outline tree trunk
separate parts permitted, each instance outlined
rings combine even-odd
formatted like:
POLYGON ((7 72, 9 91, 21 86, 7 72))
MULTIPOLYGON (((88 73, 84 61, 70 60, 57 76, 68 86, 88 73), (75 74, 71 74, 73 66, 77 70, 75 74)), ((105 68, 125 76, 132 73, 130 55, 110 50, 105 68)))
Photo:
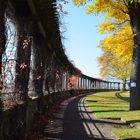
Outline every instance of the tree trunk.
POLYGON ((135 2, 132 2, 134 3, 130 4, 129 12, 130 18, 130 23, 133 31, 134 37, 134 45, 133 52, 132 65, 131 70, 130 87, 130 110, 139 110, 140 108, 140 5, 137 5, 137 7, 135 7, 135 2))

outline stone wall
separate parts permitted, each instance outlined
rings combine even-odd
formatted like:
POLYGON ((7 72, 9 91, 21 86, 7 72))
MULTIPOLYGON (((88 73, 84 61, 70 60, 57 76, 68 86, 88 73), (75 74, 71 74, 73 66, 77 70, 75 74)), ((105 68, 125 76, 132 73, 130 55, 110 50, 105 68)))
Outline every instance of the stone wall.
POLYGON ((20 140, 24 139, 24 135, 25 133, 30 131, 32 127, 33 124, 40 114, 43 114, 47 109, 55 104, 58 100, 67 98, 70 96, 71 92, 67 91, 59 93, 53 93, 50 95, 44 96, 43 99, 38 98, 31 100, 29 100, 23 104, 19 105, 14 108, 8 110, 2 111, 1 110, 0 117, 0 140, 20 140))

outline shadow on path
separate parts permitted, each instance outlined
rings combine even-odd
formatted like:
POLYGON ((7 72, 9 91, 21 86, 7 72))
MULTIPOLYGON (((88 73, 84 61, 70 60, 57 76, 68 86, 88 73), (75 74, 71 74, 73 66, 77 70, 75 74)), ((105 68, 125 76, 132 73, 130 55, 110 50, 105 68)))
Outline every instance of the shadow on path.
MULTIPOLYGON (((80 96, 69 103, 66 110, 64 114, 64 125, 63 123, 64 132, 62 136, 62 140, 90 140, 94 139, 94 137, 91 131, 91 130, 87 124, 87 119, 88 119, 88 123, 92 123, 92 120, 87 117, 87 118, 84 118, 85 113, 82 113, 81 107, 79 107, 81 102, 80 101, 84 96, 85 98, 85 95, 81 95, 83 96, 80 96)), ((98 139, 100 139, 99 137, 98 139)))
POLYGON ((77 96, 79 97, 74 97, 67 100, 62 103, 58 112, 54 113, 54 118, 51 120, 49 122, 46 126, 44 132, 44 137, 47 137, 47 140, 94 140, 99 140, 104 139, 111 140, 115 140, 116 138, 112 136, 110 130, 106 129, 104 132, 103 128, 107 126, 105 126, 106 122, 99 120, 93 117, 93 114, 88 112, 86 108, 85 101, 85 97, 90 94, 85 94, 81 95, 77 96))

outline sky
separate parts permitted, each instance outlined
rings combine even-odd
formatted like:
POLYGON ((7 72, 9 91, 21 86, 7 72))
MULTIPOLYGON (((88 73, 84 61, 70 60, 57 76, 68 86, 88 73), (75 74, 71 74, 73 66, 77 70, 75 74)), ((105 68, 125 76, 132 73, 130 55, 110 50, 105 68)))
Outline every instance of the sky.
POLYGON ((66 32, 64 34, 65 39, 64 44, 66 50, 66 54, 67 54, 70 60, 74 61, 75 66, 79 68, 82 72, 83 73, 89 76, 91 76, 97 78, 101 78, 101 76, 99 74, 99 67, 97 61, 97 57, 101 56, 102 53, 100 49, 98 48, 97 47, 102 39, 106 36, 101 34, 97 32, 99 31, 96 29, 98 29, 97 25, 102 21, 103 17, 99 16, 91 15, 87 15, 85 10, 84 7, 77 7, 72 4, 73 3, 69 3, 65 5, 64 8, 68 13, 68 14, 64 16, 63 23, 65 28, 64 29, 66 28, 66 32))

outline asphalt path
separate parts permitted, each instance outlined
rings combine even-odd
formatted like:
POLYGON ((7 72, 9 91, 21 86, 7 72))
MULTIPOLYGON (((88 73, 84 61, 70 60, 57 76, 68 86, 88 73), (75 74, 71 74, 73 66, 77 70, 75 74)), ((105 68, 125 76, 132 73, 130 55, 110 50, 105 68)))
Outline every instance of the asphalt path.
POLYGON ((61 103, 61 104, 58 111, 53 114, 54 118, 49 121, 44 130, 43 135, 45 139, 46 136, 47 140, 116 140, 116 137, 112 134, 111 129, 106 122, 99 120, 95 117, 93 113, 89 112, 86 105, 86 101, 85 98, 91 94, 83 94, 78 96, 70 98, 61 103))

